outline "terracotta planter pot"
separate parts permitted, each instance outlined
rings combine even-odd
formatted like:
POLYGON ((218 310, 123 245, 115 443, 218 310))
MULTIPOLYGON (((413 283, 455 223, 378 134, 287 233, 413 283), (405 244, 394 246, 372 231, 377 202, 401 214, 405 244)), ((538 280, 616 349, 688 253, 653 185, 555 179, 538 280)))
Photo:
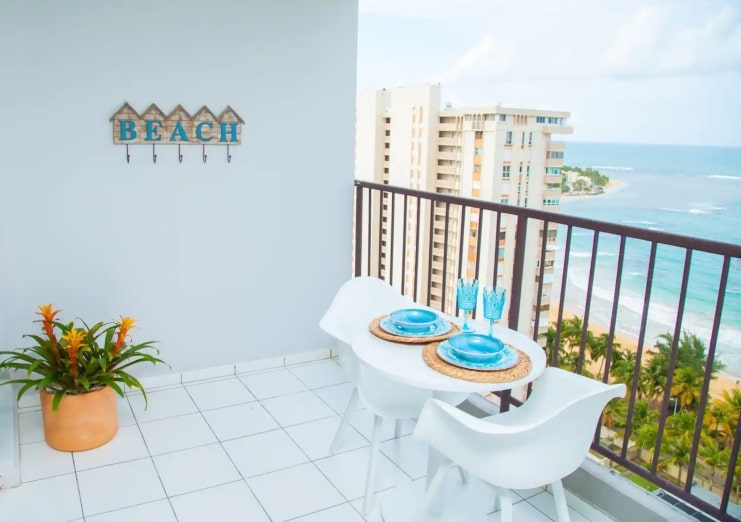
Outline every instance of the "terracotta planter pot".
POLYGON ((62 451, 84 451, 98 447, 110 441, 116 434, 118 429, 116 392, 110 387, 106 387, 82 395, 65 395, 62 399, 57 410, 52 412, 53 394, 40 389, 40 394, 45 437, 48 445, 55 449, 62 451))

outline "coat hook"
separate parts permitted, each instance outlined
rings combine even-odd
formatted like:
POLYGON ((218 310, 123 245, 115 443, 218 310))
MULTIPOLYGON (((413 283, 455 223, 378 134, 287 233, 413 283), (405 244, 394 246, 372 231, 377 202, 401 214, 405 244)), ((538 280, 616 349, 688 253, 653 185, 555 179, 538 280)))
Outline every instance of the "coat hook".
POLYGON ((178 159, 179 163, 182 163, 183 159, 183 155, 181 153, 181 146, 182 145, 178 144, 178 159))
POLYGON ((152 153, 152 157, 153 163, 156 163, 157 159, 157 155, 155 151, 155 146, 153 143, 152 147, 153 151, 152 153))
POLYGON ((129 146, 127 143, 126 145, 126 159, 127 163, 131 163, 130 162, 129 146))
POLYGON ((205 144, 201 147, 203 147, 202 158, 203 162, 206 163, 207 161, 207 156, 205 152, 205 144))
POLYGON ((231 145, 227 144, 226 149, 227 154, 226 156, 228 164, 229 162, 230 164, 231 160, 232 157, 229 151, 230 150, 230 146, 231 145))

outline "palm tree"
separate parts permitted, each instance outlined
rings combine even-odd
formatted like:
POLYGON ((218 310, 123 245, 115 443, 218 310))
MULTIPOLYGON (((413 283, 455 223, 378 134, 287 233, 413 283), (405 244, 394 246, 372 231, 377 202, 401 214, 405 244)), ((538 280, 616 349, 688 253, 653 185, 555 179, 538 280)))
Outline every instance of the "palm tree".
POLYGON ((735 432, 738 421, 741 414, 741 389, 737 388, 731 388, 733 389, 723 391, 720 399, 716 399, 714 403, 727 410, 729 417, 728 426, 729 430, 728 434, 731 438, 735 432))
POLYGON ((649 460, 653 459, 656 441, 658 436, 658 425, 653 423, 647 423, 637 428, 631 438, 640 449, 647 450, 649 453, 649 460))
MULTIPOLYGON (((601 375, 607 353, 607 349, 610 338, 607 333, 603 333, 598 336, 594 336, 588 337, 589 341, 588 346, 592 363, 596 363, 597 361, 601 360, 598 372, 598 375, 601 375)), ((613 357, 616 350, 620 347, 620 343, 613 343, 613 357)))
POLYGON ((636 362, 636 354, 630 351, 624 353, 620 359, 615 361, 615 364, 609 369, 614 382, 625 384, 631 391, 636 362))
MULTIPOLYGON (((547 363, 550 364, 553 359, 554 352, 555 337, 556 331, 553 325, 550 325, 545 333, 540 335, 546 340, 545 349, 547 359, 547 363)), ((563 351, 565 342, 563 335, 561 335, 559 341, 558 354, 558 358, 560 362, 563 351)))
POLYGON ((681 480, 682 470, 684 466, 688 465, 691 457, 692 449, 691 439, 683 436, 678 437, 673 437, 667 442, 668 446, 668 451, 669 457, 665 460, 666 465, 676 465, 678 468, 677 483, 681 485, 681 480))
POLYGON ((709 406, 706 412, 704 421, 709 435, 719 443, 723 448, 726 441, 732 437, 731 424, 731 411, 728 407, 724 407, 722 402, 716 398, 709 406))
POLYGON ((582 338, 583 324, 581 318, 576 316, 563 321, 562 335, 573 352, 573 348, 579 348, 581 344, 582 338))
POLYGON ((723 467, 728 465, 730 454, 729 449, 722 449, 716 441, 708 441, 708 444, 703 444, 699 447, 698 452, 703 461, 706 465, 711 467, 710 478, 711 484, 715 486, 716 478, 716 470, 718 466, 723 467))
POLYGON ((605 426, 609 429, 613 429, 616 424, 619 426, 624 426, 627 417, 628 403, 625 399, 616 398, 610 401, 603 410, 602 421, 605 426))
POLYGON ((645 366, 639 383, 639 387, 641 396, 645 397, 650 401, 654 401, 663 395, 666 383, 666 377, 668 369, 668 365, 665 366, 663 358, 655 354, 645 366))
POLYGON ((646 424, 653 423, 658 416, 658 411, 652 408, 651 407, 649 401, 643 399, 635 401, 632 419, 632 425, 634 431, 646 424))
POLYGON ((678 401, 680 408, 685 409, 696 409, 701 397, 703 381, 703 375, 696 373, 695 369, 689 366, 677 369, 674 375, 671 391, 671 395, 678 401))

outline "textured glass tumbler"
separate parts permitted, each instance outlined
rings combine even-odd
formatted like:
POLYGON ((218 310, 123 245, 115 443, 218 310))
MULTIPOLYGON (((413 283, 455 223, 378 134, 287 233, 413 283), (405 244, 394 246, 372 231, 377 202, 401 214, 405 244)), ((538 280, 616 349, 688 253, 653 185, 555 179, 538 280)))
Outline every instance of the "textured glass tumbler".
POLYGON ((457 305, 459 309, 463 310, 464 314, 463 332, 471 332, 474 330, 468 324, 468 312, 472 311, 476 308, 476 304, 478 295, 478 281, 475 279, 469 282, 460 278, 457 282, 457 305))
POLYGON ((493 336, 493 322, 502 318, 506 296, 506 289, 494 286, 495 287, 487 287, 483 289, 483 316, 490 321, 489 336, 493 336))

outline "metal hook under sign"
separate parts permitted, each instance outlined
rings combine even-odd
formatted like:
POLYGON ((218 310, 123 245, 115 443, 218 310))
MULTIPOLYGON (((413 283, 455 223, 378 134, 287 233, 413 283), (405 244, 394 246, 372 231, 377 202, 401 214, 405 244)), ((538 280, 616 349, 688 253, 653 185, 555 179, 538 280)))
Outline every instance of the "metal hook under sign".
POLYGON ((156 163, 157 159, 157 155, 155 151, 155 146, 153 143, 152 148, 153 152, 152 153, 152 157, 153 163, 156 163))
POLYGON ((230 146, 228 143, 226 146, 226 158, 228 163, 230 163, 232 157, 230 153, 230 146))
POLYGON ((178 159, 179 163, 182 163, 183 159, 183 155, 181 153, 181 146, 182 145, 178 144, 178 159))
POLYGON ((201 147, 203 147, 202 158, 203 162, 206 163, 207 161, 207 156, 205 152, 205 144, 201 147))
POLYGON ((129 146, 127 143, 126 145, 126 159, 127 163, 131 163, 130 162, 129 146))

